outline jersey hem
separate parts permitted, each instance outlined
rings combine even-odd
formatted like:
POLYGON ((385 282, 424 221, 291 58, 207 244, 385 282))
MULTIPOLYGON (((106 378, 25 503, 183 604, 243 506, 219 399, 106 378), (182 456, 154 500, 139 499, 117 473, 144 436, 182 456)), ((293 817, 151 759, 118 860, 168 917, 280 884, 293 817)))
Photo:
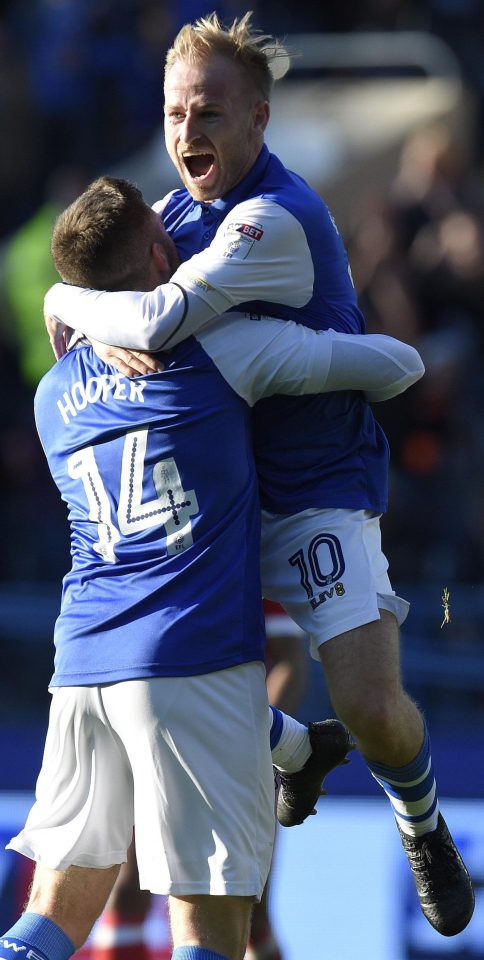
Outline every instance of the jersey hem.
POLYGON ((207 664, 168 665, 142 668, 120 669, 113 671, 68 674, 62 673, 54 674, 49 684, 49 689, 53 688, 71 686, 97 686, 138 679, 147 679, 159 677, 181 677, 200 676, 217 672, 252 662, 264 662, 263 652, 259 649, 246 656, 207 664))
POLYGON ((366 499, 346 498, 340 496, 335 498, 317 496, 312 498, 308 498, 304 501, 299 501, 288 504, 284 501, 278 501, 261 498, 261 509, 265 512, 279 516, 290 516, 313 509, 321 510, 332 509, 366 510, 379 515, 386 512, 388 508, 388 500, 370 501, 366 499))

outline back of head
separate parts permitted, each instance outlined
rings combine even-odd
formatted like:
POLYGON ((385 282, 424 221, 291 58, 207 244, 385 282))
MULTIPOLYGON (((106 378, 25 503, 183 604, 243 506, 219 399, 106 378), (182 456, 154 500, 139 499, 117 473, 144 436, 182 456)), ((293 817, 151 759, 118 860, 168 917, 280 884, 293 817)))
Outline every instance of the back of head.
POLYGON ((133 289, 143 289, 153 238, 151 223, 152 212, 143 199, 141 192, 132 184, 120 178, 104 176, 95 181, 57 218, 52 235, 51 250, 55 266, 64 281, 76 285, 108 290, 133 289))
POLYGON ((191 24, 186 24, 180 30, 166 56, 165 65, 165 76, 176 62, 181 61, 191 64, 203 62, 215 56, 223 56, 239 65, 251 81, 258 96, 269 102, 274 81, 285 73, 289 65, 289 58, 286 50, 278 41, 254 28, 252 24, 252 11, 248 11, 243 17, 234 20, 231 26, 225 28, 215 11, 191 24), (284 61, 284 69, 278 68, 284 61))

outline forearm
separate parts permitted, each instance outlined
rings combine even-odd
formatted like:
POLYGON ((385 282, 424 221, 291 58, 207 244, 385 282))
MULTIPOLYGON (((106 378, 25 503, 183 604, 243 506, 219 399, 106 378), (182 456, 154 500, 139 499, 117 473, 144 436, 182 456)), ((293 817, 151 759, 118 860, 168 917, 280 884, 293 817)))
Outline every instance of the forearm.
POLYGON ((363 391, 370 402, 377 402, 389 399, 403 392, 424 375, 424 365, 417 351, 409 345, 385 335, 358 335, 352 336, 331 332, 332 346, 331 363, 325 377, 324 386, 325 391, 348 389, 363 391))
POLYGON ((45 298, 44 312, 69 327, 105 343, 145 351, 155 351, 170 348, 203 328, 215 318, 233 307, 253 299, 259 299, 301 308, 312 297, 314 276, 312 261, 302 227, 293 216, 271 201, 252 201, 248 212, 264 218, 264 229, 260 230, 260 240, 248 241, 252 247, 249 258, 247 242, 239 232, 239 218, 247 213, 247 204, 239 205, 223 223, 210 247, 197 254, 179 267, 169 283, 159 286, 151 292, 116 291, 112 292, 91 290, 60 284, 54 285, 45 298))
POLYGON ((264 318, 256 322, 236 314, 230 314, 221 318, 199 334, 198 338, 205 351, 234 390, 251 405, 262 398, 276 394, 297 395, 346 390, 364 391, 368 397, 384 400, 401 393, 422 376, 424 369, 420 356, 412 347, 386 336, 341 334, 331 330, 317 332, 293 322, 264 318))
POLYGON ((72 328, 105 343, 139 350, 156 351, 173 347, 211 321, 216 314, 214 308, 203 299, 192 293, 187 293, 176 283, 169 282, 149 292, 110 292, 79 288, 59 283, 54 285, 47 293, 44 306, 45 313, 55 317, 72 328))

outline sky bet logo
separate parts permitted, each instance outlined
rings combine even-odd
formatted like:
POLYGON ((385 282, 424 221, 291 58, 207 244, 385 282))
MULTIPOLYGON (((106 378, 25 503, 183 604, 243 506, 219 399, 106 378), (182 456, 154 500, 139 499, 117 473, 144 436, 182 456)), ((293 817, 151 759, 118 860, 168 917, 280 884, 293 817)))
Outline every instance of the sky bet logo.
POLYGON ((235 227, 236 231, 247 237, 252 240, 256 240, 258 241, 263 238, 264 232, 261 228, 257 226, 244 223, 238 223, 235 227))

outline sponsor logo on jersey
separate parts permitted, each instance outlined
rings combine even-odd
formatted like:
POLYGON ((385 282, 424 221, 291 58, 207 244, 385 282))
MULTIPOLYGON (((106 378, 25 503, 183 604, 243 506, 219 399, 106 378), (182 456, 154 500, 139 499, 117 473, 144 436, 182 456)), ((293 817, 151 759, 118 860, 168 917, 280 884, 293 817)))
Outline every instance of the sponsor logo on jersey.
POLYGON ((246 259, 253 247, 255 242, 260 241, 264 235, 264 231, 261 224, 255 223, 252 224, 239 221, 234 221, 229 223, 224 232, 223 247, 221 253, 224 258, 230 259, 235 256, 239 259, 246 259))
POLYGON ((237 239, 228 243, 223 252, 223 256, 227 258, 231 258, 240 248, 242 240, 237 239))
POLYGON ((243 223, 238 223, 234 225, 235 230, 245 236, 252 240, 258 241, 262 239, 264 232, 260 225, 251 224, 243 223))
POLYGON ((345 589, 342 582, 336 582, 334 586, 327 590, 324 590, 314 597, 310 598, 310 604, 313 610, 315 609, 328 600, 332 599, 334 596, 341 597, 345 595, 345 589))
POLYGON ((214 290, 215 288, 207 282, 204 278, 190 274, 190 278, 195 285, 206 291, 214 290))

